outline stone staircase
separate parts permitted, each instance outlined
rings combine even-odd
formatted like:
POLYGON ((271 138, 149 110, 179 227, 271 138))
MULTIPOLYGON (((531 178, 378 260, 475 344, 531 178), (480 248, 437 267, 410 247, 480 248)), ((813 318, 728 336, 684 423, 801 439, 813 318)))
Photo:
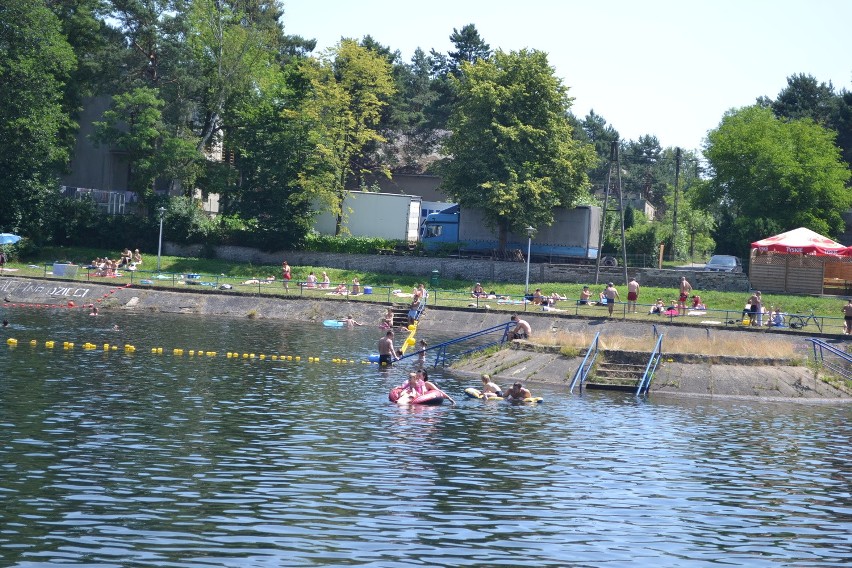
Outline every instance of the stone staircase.
POLYGON ((635 391, 645 371, 647 363, 625 362, 612 362, 599 360, 585 384, 583 388, 604 390, 635 391))

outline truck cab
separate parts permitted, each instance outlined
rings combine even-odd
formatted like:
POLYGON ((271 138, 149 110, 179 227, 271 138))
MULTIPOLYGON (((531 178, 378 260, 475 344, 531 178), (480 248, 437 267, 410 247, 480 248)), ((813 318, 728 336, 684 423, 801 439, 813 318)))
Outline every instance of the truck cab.
POLYGON ((445 210, 427 215, 423 223, 421 234, 421 241, 426 250, 437 250, 441 245, 448 244, 457 244, 459 239, 459 206, 456 205, 445 210))

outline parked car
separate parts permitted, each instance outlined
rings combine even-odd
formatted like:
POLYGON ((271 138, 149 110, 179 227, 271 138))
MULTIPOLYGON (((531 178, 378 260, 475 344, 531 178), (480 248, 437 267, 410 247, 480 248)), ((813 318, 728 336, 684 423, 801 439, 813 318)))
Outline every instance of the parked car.
POLYGON ((704 271, 742 273, 742 265, 740 260, 738 257, 726 255, 713 255, 705 266, 704 271))

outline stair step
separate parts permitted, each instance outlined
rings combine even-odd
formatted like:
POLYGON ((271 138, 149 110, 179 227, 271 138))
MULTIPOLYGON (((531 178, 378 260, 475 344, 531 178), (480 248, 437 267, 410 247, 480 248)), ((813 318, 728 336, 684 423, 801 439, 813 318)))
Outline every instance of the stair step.
POLYGON ((584 388, 588 389, 621 391, 628 392, 632 392, 636 390, 637 386, 636 381, 630 384, 614 383, 606 383, 589 381, 584 384, 584 388))
POLYGON ((642 378, 619 376, 612 376, 602 377, 597 375, 588 380, 596 383, 619 384, 635 384, 642 378))

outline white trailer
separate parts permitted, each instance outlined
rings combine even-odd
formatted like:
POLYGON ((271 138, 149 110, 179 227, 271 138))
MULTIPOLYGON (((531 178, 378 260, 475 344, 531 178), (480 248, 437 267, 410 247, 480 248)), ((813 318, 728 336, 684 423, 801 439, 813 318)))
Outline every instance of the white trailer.
MULTIPOLYGON (((421 197, 411 195, 354 191, 346 193, 343 204, 343 217, 341 234, 352 236, 372 237, 411 242, 418 242, 421 217, 421 197)), ((337 217, 326 210, 315 216, 314 229, 321 234, 335 235, 337 217)))

